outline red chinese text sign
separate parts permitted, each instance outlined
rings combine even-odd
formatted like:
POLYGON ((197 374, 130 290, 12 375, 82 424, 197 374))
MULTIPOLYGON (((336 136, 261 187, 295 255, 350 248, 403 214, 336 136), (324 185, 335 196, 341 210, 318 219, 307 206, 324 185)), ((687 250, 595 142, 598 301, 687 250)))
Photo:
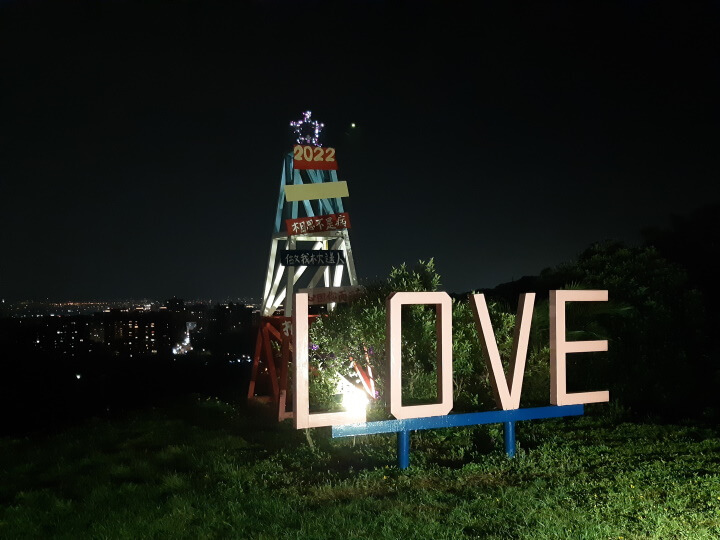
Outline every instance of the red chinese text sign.
POLYGON ((349 213, 342 213, 292 219, 285 219, 287 233, 291 236, 303 234, 350 229, 350 224, 349 213))

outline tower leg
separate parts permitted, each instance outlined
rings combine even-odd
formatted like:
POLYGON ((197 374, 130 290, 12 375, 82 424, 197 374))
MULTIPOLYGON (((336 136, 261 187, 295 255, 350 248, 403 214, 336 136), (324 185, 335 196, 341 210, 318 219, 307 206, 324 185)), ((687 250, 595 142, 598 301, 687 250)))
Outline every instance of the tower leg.
POLYGON ((262 322, 261 322, 256 339, 255 354, 254 352, 253 363, 251 373, 251 378, 249 384, 247 397, 250 399, 254 398, 260 357, 262 353, 262 347, 263 343, 262 339, 263 335, 262 328, 262 322))

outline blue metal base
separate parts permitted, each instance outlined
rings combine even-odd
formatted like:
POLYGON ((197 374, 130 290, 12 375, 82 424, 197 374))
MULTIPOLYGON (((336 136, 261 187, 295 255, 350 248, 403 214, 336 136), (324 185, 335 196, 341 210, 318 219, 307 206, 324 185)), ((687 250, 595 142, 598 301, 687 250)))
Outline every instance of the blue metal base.
POLYGON ((443 416, 372 422, 332 426, 332 438, 397 432, 398 436, 398 467, 403 470, 409 466, 410 439, 410 431, 429 429, 498 423, 504 423, 504 439, 506 455, 513 457, 516 451, 515 422, 529 420, 584 415, 584 405, 566 405, 519 409, 447 415, 443 416))
POLYGON ((398 467, 401 469, 405 469, 409 467, 410 447, 410 432, 406 430, 397 432, 398 461, 398 467))
POLYGON ((516 450, 515 423, 513 420, 508 422, 504 422, 504 442, 506 454, 510 457, 514 457, 516 450))

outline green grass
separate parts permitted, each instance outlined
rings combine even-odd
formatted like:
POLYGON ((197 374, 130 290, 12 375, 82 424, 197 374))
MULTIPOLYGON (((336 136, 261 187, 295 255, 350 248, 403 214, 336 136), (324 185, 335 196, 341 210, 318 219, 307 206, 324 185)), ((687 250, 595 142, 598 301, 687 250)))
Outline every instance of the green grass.
POLYGON ((265 419, 259 410, 232 406, 211 398, 131 414, 119 419, 94 420, 58 432, 0 439, 0 538, 352 538, 659 538, 720 538, 720 433, 714 429, 688 426, 626 423, 615 425, 608 420, 588 418, 550 420, 518 425, 519 452, 515 460, 504 457, 500 429, 483 427, 412 434, 412 466, 404 472, 396 469, 393 436, 332 440, 327 429, 312 430, 310 440, 287 424, 279 425, 265 419))

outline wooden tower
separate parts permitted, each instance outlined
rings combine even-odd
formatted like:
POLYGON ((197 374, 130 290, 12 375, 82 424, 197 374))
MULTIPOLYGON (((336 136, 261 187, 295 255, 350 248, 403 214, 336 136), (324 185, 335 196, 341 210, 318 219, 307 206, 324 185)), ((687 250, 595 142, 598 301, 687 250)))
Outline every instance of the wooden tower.
POLYGON ((307 111, 301 121, 291 123, 298 136, 292 151, 284 157, 261 309, 261 321, 257 339, 248 398, 270 401, 277 404, 279 421, 292 416, 292 412, 286 412, 288 365, 291 360, 291 318, 293 294, 299 291, 308 292, 310 305, 326 305, 328 310, 332 310, 338 302, 347 301, 360 293, 349 236, 350 218, 343 205, 342 198, 349 195, 346 182, 338 180, 335 149, 320 146, 318 139, 322 124, 310 120, 311 113, 307 111))

